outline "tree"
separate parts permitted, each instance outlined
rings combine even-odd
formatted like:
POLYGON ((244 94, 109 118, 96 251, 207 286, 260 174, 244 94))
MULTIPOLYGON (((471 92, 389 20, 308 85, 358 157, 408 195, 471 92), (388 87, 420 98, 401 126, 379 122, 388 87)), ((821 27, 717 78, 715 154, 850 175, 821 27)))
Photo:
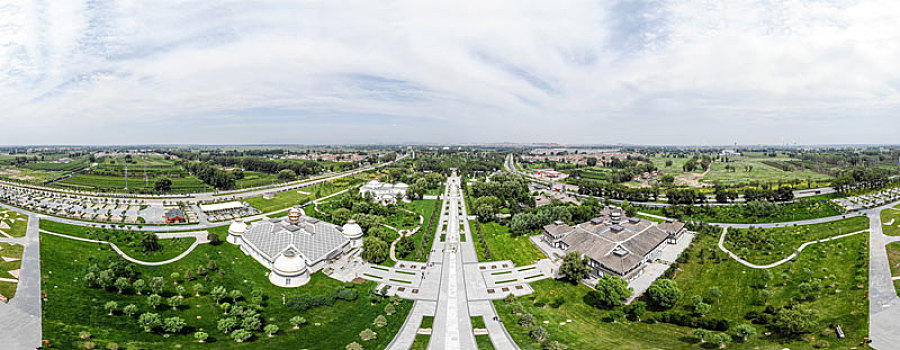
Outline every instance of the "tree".
POLYGON ((269 337, 273 337, 275 333, 279 332, 279 328, 277 325, 273 324, 269 324, 264 327, 264 331, 269 337))
POLYGON ((278 172, 278 179, 284 181, 291 181, 296 179, 297 175, 293 170, 287 169, 285 169, 278 172))
POLYGON ((171 280, 172 278, 173 284, 174 285, 178 285, 178 282, 181 277, 181 275, 177 272, 172 272, 170 275, 171 280))
POLYGON ((260 320, 257 316, 249 316, 251 317, 246 317, 242 320, 241 324, 241 328, 245 329, 249 331, 255 331, 259 330, 262 325, 261 321, 260 320))
POLYGON ((592 305, 596 307, 604 307, 608 308, 621 306, 624 302, 632 293, 632 289, 628 287, 627 281, 617 276, 605 275, 598 280, 595 290, 588 292, 587 299, 595 301, 598 305, 592 305))
POLYGON ((350 210, 346 208, 338 208, 333 211, 331 215, 332 222, 337 225, 344 225, 351 218, 352 214, 350 210))
POLYGON ((145 313, 140 315, 138 322, 144 329, 145 332, 152 332, 153 328, 157 327, 161 324, 161 320, 159 314, 153 313, 145 313))
POLYGON ((706 339, 709 337, 710 333, 708 330, 700 328, 693 330, 693 334, 699 339, 700 339, 701 343, 706 342, 706 339))
POLYGON ((170 179, 166 178, 162 178, 157 180, 154 182, 154 188, 156 192, 161 192, 159 193, 168 192, 171 190, 172 182, 170 179))
POLYGON ((363 346, 356 342, 351 342, 345 346, 345 350, 363 350, 363 346))
POLYGON ((659 307, 666 309, 673 308, 682 297, 683 293, 674 280, 664 278, 654 281, 647 291, 650 301, 659 307))
MULTIPOLYGON (((221 239, 220 239, 219 235, 214 232, 209 232, 207 235, 207 239, 211 245, 217 245, 221 243, 221 239)), ((199 269, 203 269, 202 265, 198 270, 198 275, 199 273, 199 269)), ((201 275, 205 275, 205 270, 204 268, 204 273, 201 275)))
POLYGON ((148 304, 155 309, 158 306, 162 303, 162 297, 157 294, 153 294, 149 296, 148 295, 147 300, 148 304))
POLYGON ((299 316, 295 316, 291 318, 290 318, 289 322, 293 327, 293 329, 299 329, 301 325, 307 324, 306 323, 306 321, 304 317, 299 316))
POLYGON ((173 333, 177 333, 181 331, 186 325, 185 321, 180 317, 170 317, 163 320, 163 328, 166 332, 173 333))
POLYGON ((525 313, 519 318, 518 323, 518 324, 524 328, 529 328, 535 325, 536 321, 536 320, 533 315, 529 313, 525 313))
POLYGON ((195 296, 199 297, 201 292, 204 290, 203 285, 198 283, 193 286, 193 289, 195 293, 195 296))
POLYGON ((253 334, 249 331, 242 329, 238 329, 233 332, 231 336, 233 340, 234 340, 239 343, 243 342, 251 338, 253 334))
POLYGON ((739 324, 733 328, 734 335, 741 339, 742 341, 746 341, 750 337, 756 334, 756 329, 752 325, 748 324, 739 324))
POLYGON ((210 294, 216 301, 217 303, 221 301, 227 294, 227 293, 226 289, 222 286, 216 286, 211 290, 210 294))
POLYGON ((237 301, 238 299, 242 298, 242 293, 240 290, 234 289, 236 290, 231 290, 229 293, 229 297, 231 298, 233 303, 237 301))
POLYGON ((158 251, 160 248, 157 235, 153 233, 144 233, 141 244, 144 252, 151 252, 158 251))
POLYGON ((136 279, 132 284, 132 286, 139 296, 140 295, 141 295, 143 290, 144 290, 145 285, 145 281, 142 279, 136 279))
POLYGON ((373 323, 376 327, 381 328, 387 325, 387 320, 384 315, 378 315, 373 322, 373 323))
POLYGON ((636 301, 629 305, 624 308, 624 310, 629 319, 637 321, 640 321, 643 316, 646 312, 646 303, 642 301, 636 301))
POLYGON ((179 298, 183 298, 183 294, 185 293, 186 289, 184 286, 180 285, 176 287, 176 293, 179 298))
POLYGON ((120 278, 117 278, 114 284, 118 292, 118 294, 122 294, 123 290, 127 289, 130 285, 128 278, 122 277, 118 277, 120 278))
POLYGON ((812 332, 817 328, 820 317, 816 311, 810 308, 801 305, 797 305, 791 309, 781 309, 776 315, 773 324, 774 328, 787 335, 795 335, 812 332))
POLYGON ((168 299, 168 305, 172 307, 173 310, 177 310, 180 305, 181 307, 182 303, 182 298, 176 295, 169 298, 168 299))
POLYGON ((708 304, 703 302, 697 303, 699 304, 694 305, 694 311, 696 314, 703 315, 707 313, 710 309, 712 307, 708 304))
POLYGON ((586 164, 591 167, 593 167, 597 165, 597 158, 593 157, 587 157, 586 160, 586 164))
POLYGON ((589 272, 589 269, 587 265, 587 259, 582 259, 578 252, 569 252, 563 257, 563 261, 560 267, 560 272, 565 278, 571 282, 576 283, 587 276, 589 272))
POLYGON ((367 341, 375 339, 376 339, 377 336, 375 332, 370 329, 367 328, 359 333, 360 340, 367 341))
POLYGON ((153 290, 156 294, 162 293, 161 292, 164 286, 164 279, 161 277, 153 277, 149 280, 148 285, 152 291, 153 290))
POLYGON ((135 314, 136 314, 138 310, 137 306, 133 304, 129 304, 122 309, 123 312, 126 316, 131 317, 135 314))
POLYGON ((397 153, 395 152, 388 152, 382 156, 382 159, 386 162, 391 162, 396 160, 397 158, 397 153))
POLYGON ((233 330, 237 326, 238 322, 237 323, 237 318, 233 317, 229 317, 225 318, 217 320, 217 328, 224 333, 228 333, 233 330))
POLYGON ((529 333, 529 335, 535 340, 539 342, 543 342, 545 340, 549 337, 549 334, 543 327, 539 326, 532 329, 529 333))
POLYGON ((113 315, 113 314, 118 308, 118 303, 114 301, 110 301, 104 304, 104 309, 108 311, 108 315, 113 315))
POLYGON ((378 264, 386 260, 390 252, 388 244, 376 237, 365 237, 363 244, 363 250, 360 256, 369 263, 378 264))
POLYGON ((198 331, 194 333, 194 338, 198 340, 198 342, 202 343, 205 342, 209 335, 207 333, 200 331, 198 331))
POLYGON ((384 310, 387 315, 391 315, 397 312, 393 304, 389 304, 385 306, 384 310))
POLYGON ((731 340, 731 336, 727 334, 723 333, 714 333, 709 337, 710 342, 715 343, 713 344, 719 345, 720 348, 724 348, 731 340))

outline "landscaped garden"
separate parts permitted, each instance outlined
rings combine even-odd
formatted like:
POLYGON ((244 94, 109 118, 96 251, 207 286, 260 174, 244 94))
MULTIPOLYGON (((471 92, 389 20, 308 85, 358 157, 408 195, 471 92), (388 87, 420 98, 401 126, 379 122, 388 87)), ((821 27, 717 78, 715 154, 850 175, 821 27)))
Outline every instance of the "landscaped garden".
POLYGON ((297 205, 301 205, 309 201, 335 193, 361 183, 369 179, 369 175, 364 173, 355 175, 351 177, 332 180, 305 187, 298 190, 291 190, 275 193, 273 198, 267 199, 263 196, 254 197, 245 199, 251 206, 265 213, 287 208, 297 205))
POLYGON ((29 217, 25 215, 13 210, 2 208, 0 208, 0 235, 14 237, 25 237, 29 217))
POLYGON ((495 301, 500 316, 513 338, 522 349, 547 349, 553 341, 565 344, 571 349, 644 349, 648 348, 685 349, 717 348, 722 343, 730 348, 753 349, 774 349, 853 348, 868 334, 866 288, 868 282, 867 253, 867 234, 861 234, 812 246, 790 262, 771 269, 751 269, 734 261, 716 247, 719 231, 712 227, 701 229, 690 248, 656 285, 661 292, 649 290, 642 298, 628 306, 600 306, 590 287, 557 280, 543 280, 531 284, 535 291, 532 295, 495 301), (846 337, 837 338, 835 326, 840 326, 846 337))
MULTIPOLYGON (((282 288, 272 285, 266 276, 268 270, 233 246, 204 244, 178 262, 156 267, 139 266, 124 262, 108 247, 49 235, 41 235, 41 255, 55 257, 44 261, 41 286, 48 292, 43 307, 43 336, 55 348, 109 348, 113 346, 124 349, 187 348, 229 349, 243 347, 239 342, 250 342, 249 347, 256 349, 306 348, 311 349, 334 349, 355 342, 369 349, 385 348, 401 326, 411 306, 411 302, 383 297, 374 292, 375 283, 350 284, 339 282, 320 273, 314 275, 308 284, 297 288, 282 288)), ((214 231, 224 239, 227 228, 218 228, 214 231)))
MULTIPOLYGON (((479 244, 475 244, 479 261, 495 261, 510 260, 517 266, 522 266, 532 264, 538 260, 546 257, 534 244, 529 241, 528 236, 517 236, 512 234, 507 226, 495 222, 481 223, 485 239, 490 250, 491 254, 490 258, 486 258, 484 248, 479 244)), ((470 221, 470 228, 476 229, 475 221, 470 221)))
POLYGON ((829 222, 809 225, 768 228, 751 228, 745 229, 729 228, 724 243, 725 247, 747 261, 756 264, 766 264, 778 261, 787 257, 804 243, 849 233, 865 230, 869 229, 869 222, 867 217, 852 217, 852 218, 829 222))
POLYGON ((134 231, 66 224, 48 220, 41 220, 39 229, 49 232, 114 243, 128 256, 141 261, 150 262, 164 261, 176 257, 182 253, 195 242, 195 238, 191 237, 161 239, 155 238, 155 233, 140 231, 134 231))

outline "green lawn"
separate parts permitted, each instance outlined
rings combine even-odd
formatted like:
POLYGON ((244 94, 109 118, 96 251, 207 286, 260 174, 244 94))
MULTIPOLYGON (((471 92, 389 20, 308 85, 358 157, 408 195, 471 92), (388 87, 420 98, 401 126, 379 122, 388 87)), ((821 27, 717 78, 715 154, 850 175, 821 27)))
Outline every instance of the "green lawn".
MULTIPOLYGON (((24 237, 26 233, 29 218, 28 216, 12 210, 0 208, 0 230, 13 237, 24 237), (9 226, 9 229, 4 227, 9 226)), ((4 237, 1 234, 0 237, 4 237)))
POLYGON ((426 350, 428 346, 428 344, 430 340, 430 335, 423 335, 417 334, 414 339, 414 341, 410 349, 411 350, 426 350))
POLYGON ((158 240, 161 250, 150 252, 145 252, 138 246, 120 247, 124 253, 133 258, 141 261, 150 262, 155 262, 168 260, 176 257, 188 249, 196 240, 196 239, 192 237, 184 238, 162 239, 158 240))
MULTIPOLYGON (((20 269, 21 265, 21 260, 24 248, 22 245, 2 242, 0 242, 0 256, 7 258, 14 258, 19 260, 10 261, 0 260, 0 277, 14 279, 16 278, 7 271, 20 269)), ((17 283, 13 282, 0 281, 0 295, 6 296, 7 298, 12 299, 16 293, 17 283)))
MULTIPOLYGON (((158 239, 160 250, 145 253, 141 243, 144 232, 99 228, 66 224, 42 219, 40 223, 40 229, 46 231, 114 243, 126 254, 131 257, 140 260, 149 262, 164 261, 176 257, 187 249, 196 240, 192 238, 158 239)), ((184 230, 183 232, 197 230, 184 230)))
POLYGON ((638 211, 656 215, 679 218, 683 221, 698 221, 722 223, 770 223, 795 221, 834 216, 841 214, 824 200, 801 200, 796 202, 776 205, 772 212, 762 216, 758 216, 747 210, 742 204, 725 206, 702 206, 688 207, 684 206, 668 207, 656 207, 638 206, 638 211))
POLYGON ((900 209, 892 209, 886 209, 881 212, 880 216, 882 224, 883 232, 885 235, 896 236, 900 236, 900 209))
POLYGON ((241 189, 257 187, 271 185, 286 182, 278 179, 277 174, 272 174, 254 171, 243 171, 244 175, 242 179, 235 181, 235 189, 241 189))
MULTIPOLYGON (((808 180, 814 183, 828 181, 833 178, 828 175, 822 174, 806 169, 796 169, 792 171, 784 171, 769 165, 763 162, 777 162, 781 163, 793 160, 785 156, 771 157, 752 154, 738 157, 729 157, 730 162, 713 162, 709 172, 698 181, 702 183, 711 185, 717 182, 723 185, 732 186, 738 186, 747 185, 755 182, 764 183, 776 183, 780 182, 787 183, 797 180, 801 181, 805 185, 808 180), (726 169, 729 164, 737 169, 733 172, 726 169), (749 172, 747 167, 751 167, 749 172)), ((683 166, 690 158, 674 158, 652 157, 651 161, 658 169, 663 171, 667 174, 675 176, 684 175, 683 166), (671 161, 672 165, 666 166, 666 161, 671 161)), ((698 175, 704 171, 694 171, 698 175)))
POLYGON ((314 199, 324 197, 334 193, 351 187, 364 181, 369 178, 366 174, 358 174, 348 178, 337 179, 302 188, 298 190, 292 190, 276 193, 273 199, 264 199, 263 196, 249 198, 245 199, 251 206, 265 213, 303 204, 314 199))
POLYGON ((729 229, 725 241, 725 247, 744 259, 755 264, 765 264, 774 262, 787 257, 803 243, 839 235, 869 229, 868 217, 852 217, 852 218, 819 224, 773 228, 729 229))
MULTIPOLYGON (((769 269, 773 278, 766 284, 763 270, 749 268, 736 262, 717 249, 717 236, 709 234, 697 236, 694 241, 687 263, 682 263, 675 279, 684 292, 684 297, 675 309, 682 312, 690 311, 690 296, 699 295, 712 306, 706 317, 718 317, 731 320, 733 324, 748 322, 742 318, 751 311, 763 312, 766 304, 778 307, 787 305, 793 301, 803 302, 819 312, 823 329, 830 324, 840 324, 846 335, 846 339, 837 339, 831 331, 826 337, 817 332, 809 336, 831 342, 831 348, 847 349, 857 345, 868 333, 868 303, 866 297, 868 282, 868 256, 867 233, 861 233, 853 236, 810 246, 790 262, 769 269), (802 282, 821 286, 821 290, 804 296, 799 287, 802 282), (708 290, 713 287, 721 289, 721 297, 717 300, 708 297, 708 290), (766 301, 761 290, 767 290, 773 294, 766 301), (815 300, 802 301, 811 295, 815 300)), ((797 340, 774 337, 769 342, 758 338, 743 348, 754 349, 756 345, 761 349, 811 349, 810 344, 797 340)), ((763 325, 757 325, 758 334, 762 334, 765 329, 763 325)))
MULTIPOLYGON (((479 240, 477 236, 477 232, 473 232, 473 236, 479 261, 495 261, 510 260, 517 266, 522 266, 532 264, 537 260, 541 259, 546 257, 529 241, 527 236, 513 236, 507 226, 492 222, 482 223, 486 242, 492 253, 492 259, 487 260, 479 240)), ((470 226, 473 231, 476 230, 474 221, 470 221, 470 226)))
MULTIPOLYGON (((424 232, 429 231, 426 227, 434 209, 434 207, 436 200, 429 200, 423 199, 421 200, 415 200, 408 203, 402 203, 401 206, 406 209, 410 210, 422 216, 424 219, 423 227, 414 234, 411 237, 415 243, 415 247, 419 247, 425 235, 434 235, 434 232, 424 232)), ((412 252, 406 256, 400 256, 399 259, 406 260, 415 260, 415 252, 412 252)), ((428 254, 424 254, 425 256, 422 260, 424 261, 428 254)), ((425 251, 430 251, 430 245, 425 251)), ((437 215, 435 221, 438 221, 437 215)))
MULTIPOLYGON (((297 288, 282 288, 272 285, 265 276, 267 269, 229 244, 200 246, 186 258, 171 264, 155 267, 135 266, 140 278, 147 279, 154 276, 163 276, 166 280, 165 297, 172 295, 174 288, 169 277, 173 271, 184 275, 187 270, 195 271, 200 266, 206 266, 211 259, 216 261, 219 270, 209 272, 210 281, 183 281, 183 285, 192 286, 198 282, 209 288, 220 285, 230 290, 239 289, 247 297, 254 288, 260 289, 264 296, 261 313, 264 324, 277 324, 281 330, 272 339, 257 331, 247 344, 236 343, 217 329, 216 322, 222 313, 211 298, 204 293, 199 297, 187 296, 178 312, 164 306, 156 310, 163 317, 179 316, 185 318, 187 329, 166 338, 159 330, 147 334, 137 326, 135 318, 119 314, 108 316, 102 306, 109 300, 117 301, 119 305, 136 304, 141 312, 151 311, 144 296, 136 295, 129 291, 123 294, 86 287, 82 282, 72 282, 86 274, 89 265, 95 263, 105 266, 107 261, 116 256, 109 248, 48 235, 41 235, 41 254, 45 258, 42 273, 42 285, 47 291, 47 300, 43 305, 43 336, 56 348, 83 348, 83 341, 79 336, 79 332, 88 332, 97 348, 106 348, 109 343, 116 343, 121 349, 200 348, 225 349, 242 348, 265 349, 341 349, 350 342, 357 341, 371 349, 384 348, 402 324, 411 306, 411 302, 403 301, 396 307, 399 312, 387 317, 388 325, 384 328, 375 328, 371 322, 382 313, 387 302, 378 297, 370 299, 370 293, 376 284, 369 282, 354 286, 360 297, 354 301, 338 301, 332 306, 325 306, 299 312, 281 302, 282 293, 288 298, 303 294, 318 295, 346 284, 317 273, 307 285, 297 288), (287 320, 294 315, 304 316, 309 323, 299 330, 292 330, 287 320), (377 339, 365 342, 359 340, 359 332, 369 327, 378 333, 377 339), (191 335, 198 329, 210 334, 210 338, 203 344, 196 342, 191 335)), ((226 229, 216 229, 224 240, 226 229)))
POLYGON ((895 277, 900 276, 900 242, 892 242, 886 245, 886 249, 890 264, 891 271, 891 275, 895 277))

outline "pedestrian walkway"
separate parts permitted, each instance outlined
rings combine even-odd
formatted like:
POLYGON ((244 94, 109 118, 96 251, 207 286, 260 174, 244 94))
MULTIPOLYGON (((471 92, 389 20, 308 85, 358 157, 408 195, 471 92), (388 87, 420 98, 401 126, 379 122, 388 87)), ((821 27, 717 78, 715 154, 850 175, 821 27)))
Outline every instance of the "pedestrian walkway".
POLYGON ((42 337, 40 257, 39 236, 39 216, 30 213, 25 237, 17 240, 24 248, 16 295, 8 304, 0 304, 0 322, 3 326, 2 349, 34 349, 40 346, 42 337))

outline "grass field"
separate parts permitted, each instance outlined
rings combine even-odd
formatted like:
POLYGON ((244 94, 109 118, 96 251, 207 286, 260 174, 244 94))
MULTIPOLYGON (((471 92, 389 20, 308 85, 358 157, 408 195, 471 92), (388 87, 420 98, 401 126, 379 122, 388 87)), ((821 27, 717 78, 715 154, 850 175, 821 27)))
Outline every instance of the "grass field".
MULTIPOLYGON (((15 237, 24 237, 26 233, 29 218, 28 216, 15 211, 3 208, 0 208, 0 230, 10 236, 15 237)), ((0 234, 0 236, 6 236, 1 234, 0 234)))
MULTIPOLYGON (((706 316, 728 319, 732 325, 749 322, 743 316, 750 311, 762 311, 766 303, 778 307, 803 299, 797 286, 806 281, 822 280, 823 288, 816 299, 802 302, 820 312, 822 329, 805 336, 806 340, 781 336, 776 333, 768 336, 763 333, 770 331, 766 325, 755 325, 758 335, 745 342, 732 342, 727 348, 772 350, 791 349, 813 349, 813 344, 824 340, 833 348, 843 349, 854 348, 868 333, 865 288, 867 284, 867 257, 866 235, 862 234, 838 241, 824 243, 799 256, 793 264, 785 264, 771 270, 776 277, 764 288, 756 277, 761 272, 743 266, 722 254, 697 254, 698 250, 715 251, 716 235, 710 234, 696 238, 690 259, 681 265, 675 279, 685 295, 672 311, 690 313, 690 297, 694 295, 706 296, 710 287, 718 287, 722 292, 718 300, 706 297, 712 307, 706 316), (839 340, 829 328, 830 323, 841 325, 847 337, 839 340), (759 295, 762 289, 768 289, 773 295, 764 301, 759 295)), ((537 324, 549 331, 550 339, 567 344, 570 349, 714 349, 710 344, 700 344, 690 328, 661 323, 650 323, 621 320, 612 323, 604 320, 611 311, 593 308, 582 301, 590 288, 583 285, 575 285, 555 280, 543 280, 531 284, 535 291, 533 295, 517 298, 526 313, 534 314, 537 324), (548 305, 556 299, 563 303, 558 308, 548 305)), ((522 349, 542 349, 541 345, 529 337, 528 330, 517 324, 518 317, 512 313, 513 306, 499 300, 494 302, 509 333, 522 349)), ((657 311, 650 311, 643 318, 647 319, 657 311)))
POLYGON ((303 204, 311 200, 329 195, 351 187, 365 181, 370 177, 364 174, 359 174, 351 177, 333 180, 302 188, 299 190, 292 190, 276 193, 273 199, 266 199, 261 196, 245 199, 251 206, 265 213, 290 207, 303 204), (305 194, 300 192, 310 193, 305 194))
MULTIPOLYGON (((74 279, 84 275, 89 265, 93 263, 103 264, 115 254, 110 249, 45 234, 41 238, 41 255, 56 257, 44 261, 42 272, 42 286, 46 286, 48 299, 43 304, 43 336, 55 348, 85 348, 79 333, 86 331, 97 348, 106 348, 111 343, 117 344, 120 349, 160 349, 164 348, 201 349, 233 349, 242 348, 265 349, 340 349, 354 340, 371 349, 385 348, 402 324, 411 306, 411 302, 403 300, 396 308, 398 312, 388 317, 388 325, 383 328, 375 328, 371 322, 382 313, 386 302, 377 296, 370 300, 369 294, 376 284, 369 282, 354 286, 360 297, 352 302, 338 301, 332 306, 325 306, 299 312, 281 302, 282 292, 288 299, 303 294, 318 295, 346 284, 317 273, 307 285, 297 288, 281 288, 271 284, 266 276, 267 269, 242 253, 236 247, 226 244, 216 246, 202 245, 187 257, 175 263, 156 267, 136 266, 136 272, 145 280, 155 276, 163 276, 166 280, 165 297, 172 295, 174 288, 169 277, 172 272, 184 273, 207 265, 212 259, 217 262, 218 270, 209 272, 210 281, 185 282, 190 286, 199 282, 207 288, 220 285, 230 290, 239 289, 247 297, 254 288, 260 289, 264 296, 261 312, 263 323, 279 325, 280 330, 272 339, 257 331, 247 344, 236 343, 216 328, 216 323, 223 313, 205 292, 197 298, 190 292, 177 312, 165 306, 154 311, 147 305, 146 297, 129 292, 120 295, 113 291, 89 288, 74 279), (109 300, 117 301, 119 305, 136 304, 141 312, 157 312, 163 317, 179 316, 185 319, 187 326, 182 332, 168 336, 156 331, 147 334, 136 324, 136 317, 121 315, 108 316, 102 306, 109 300), (299 330, 292 330, 287 319, 296 315, 304 317, 309 322, 299 330), (377 339, 364 342, 359 339, 359 332, 369 327, 377 333, 377 339), (191 334, 198 329, 211 334, 206 343, 198 343, 191 334)), ((225 228, 216 231, 224 238, 225 228)))
MULTIPOLYGON (((114 176, 87 174, 78 174, 67 179, 54 183, 55 187, 79 190, 114 192, 120 192, 124 191, 126 181, 124 176, 114 176)), ((190 175, 185 174, 184 177, 169 177, 172 182, 170 193, 186 193, 211 191, 212 188, 199 179, 190 175)), ((142 175, 138 172, 133 172, 129 174, 128 185, 129 190, 152 192, 154 189, 155 181, 159 178, 150 178, 145 182, 142 175)))
MULTIPOLYGON (((9 271, 21 269, 21 260, 24 248, 22 245, 2 242, 0 242, 0 256, 7 258, 20 259, 11 261, 0 260, 0 278, 16 279, 16 277, 9 273, 9 271)), ((6 296, 7 298, 11 299, 16 295, 17 282, 0 281, 0 295, 6 296)))
POLYGON ((244 171, 244 178, 235 181, 235 189, 242 189, 270 185, 285 182, 278 179, 277 174, 271 174, 254 171, 244 171))
POLYGON ((727 248, 742 258, 754 264, 765 264, 774 262, 787 257, 803 243, 848 233, 869 229, 869 221, 867 217, 852 217, 852 218, 829 222, 809 225, 768 228, 737 229, 733 228, 729 229, 724 243, 727 248))
POLYGON ((894 277, 900 276, 900 242, 892 242, 886 245, 887 254, 889 259, 891 271, 891 275, 894 277))
MULTIPOLYGON (((413 235, 411 237, 415 243, 415 247, 420 247, 424 235, 434 235, 434 232, 426 232, 426 227, 434 209, 434 207, 436 200, 421 199, 423 200, 415 200, 409 203, 405 203, 401 204, 402 207, 417 213, 423 217, 424 219, 423 227, 413 235)), ((411 252, 409 255, 397 257, 400 259, 405 260, 415 260, 415 252, 411 252)), ((430 245, 428 249, 430 250, 430 245)))
MULTIPOLYGON (((485 259, 485 254, 478 240, 476 232, 473 232, 473 236, 479 261, 495 261, 510 260, 517 266, 522 266, 532 264, 537 260, 541 259, 546 257, 529 241, 527 236, 513 236, 507 226, 492 222, 482 223, 483 232, 489 248, 492 254, 492 260, 485 259)), ((476 230, 474 221, 470 221, 470 226, 473 231, 476 230)))
MULTIPOLYGON (((796 202, 784 204, 776 204, 777 208, 768 216, 758 216, 752 215, 741 205, 717 206, 704 206, 685 208, 692 212, 681 217, 681 221, 698 221, 722 223, 745 223, 749 224, 760 223, 770 223, 795 221, 834 216, 841 214, 824 200, 801 200, 796 202)), ((683 207, 666 209, 661 207, 653 207, 639 206, 639 211, 651 214, 679 218, 671 213, 666 210, 683 210, 683 207)))
POLYGON ((891 208, 883 210, 880 215, 884 235, 896 236, 900 236, 900 209, 891 208))
POLYGON ((160 239, 158 242, 161 249, 151 252, 144 252, 141 243, 143 232, 96 228, 62 223, 46 220, 40 221, 40 229, 46 231, 91 239, 111 242, 117 245, 126 255, 139 260, 149 262, 164 261, 176 257, 187 249, 196 240, 193 238, 160 239))
MULTIPOLYGON (((748 268, 729 258, 723 252, 711 253, 717 250, 717 237, 713 235, 698 235, 693 244, 688 262, 680 265, 680 270, 675 279, 684 292, 684 298, 675 309, 686 312, 691 308, 690 295, 700 295, 712 306, 707 316, 732 320, 732 324, 749 323, 742 318, 749 311, 762 311, 766 304, 778 307, 810 297, 801 293, 800 284, 805 283, 822 286, 820 290, 810 295, 816 299, 802 302, 820 312, 823 331, 828 324, 840 324, 847 335, 846 339, 837 339, 830 330, 825 337, 819 332, 808 335, 809 338, 825 340, 831 344, 831 348, 847 349, 857 345, 868 333, 868 303, 866 297, 866 288, 868 284, 868 257, 867 233, 856 235, 807 247, 803 252, 790 262, 768 270, 773 278, 765 284, 762 270, 748 268), (716 300, 709 297, 708 290, 713 287, 721 289, 721 296, 716 300), (766 299, 761 290, 768 290, 772 295, 766 299)), ((757 345, 761 349, 810 349, 812 345, 793 339, 785 339, 773 336, 769 341, 763 341, 764 336, 760 335, 757 340, 739 348, 755 349, 757 345)), ((765 326, 757 326, 758 333, 762 334, 765 326)))
MULTIPOLYGON (((699 183, 711 185, 717 182, 726 185, 733 186, 748 185, 756 182, 767 183, 789 183, 796 180, 803 182, 801 188, 805 188, 806 182, 811 181, 818 184, 831 180, 831 176, 804 169, 786 171, 766 164, 763 162, 785 162, 793 160, 785 156, 773 157, 752 154, 748 156, 729 157, 730 162, 715 162, 711 163, 710 171, 703 176, 698 178, 699 183), (733 172, 726 169, 729 164, 737 169, 733 172)), ((654 157, 650 160, 658 169, 662 170, 667 174, 682 178, 686 174, 683 170, 683 165, 691 158, 674 158, 654 157), (672 165, 666 166, 666 161, 671 161, 672 165)), ((695 174, 700 175, 704 171, 696 171, 695 174)))

